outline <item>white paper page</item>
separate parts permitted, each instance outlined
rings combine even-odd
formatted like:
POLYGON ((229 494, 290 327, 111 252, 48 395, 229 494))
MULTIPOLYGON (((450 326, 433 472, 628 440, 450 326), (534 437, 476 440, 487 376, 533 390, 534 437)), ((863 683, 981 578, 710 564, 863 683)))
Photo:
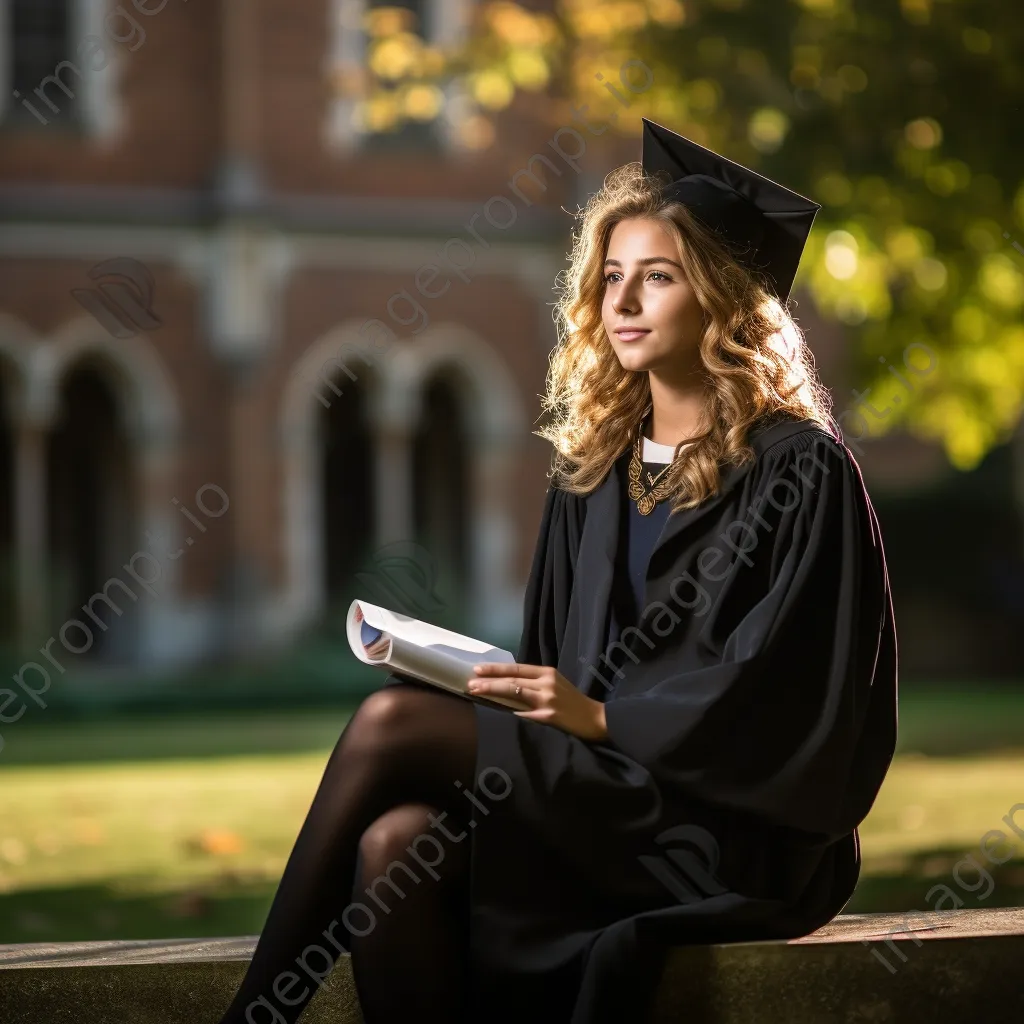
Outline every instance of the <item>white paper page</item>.
POLYGON ((389 610, 363 601, 357 601, 367 621, 371 625, 388 633, 396 639, 402 639, 422 646, 445 647, 453 651, 468 652, 477 656, 477 660, 489 660, 483 656, 490 651, 499 650, 485 642, 389 610))

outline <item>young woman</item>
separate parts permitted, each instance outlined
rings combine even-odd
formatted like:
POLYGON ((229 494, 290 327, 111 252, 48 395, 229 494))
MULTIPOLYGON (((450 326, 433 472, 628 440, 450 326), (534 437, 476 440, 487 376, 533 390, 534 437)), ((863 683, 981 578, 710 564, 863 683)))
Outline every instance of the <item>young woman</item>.
POLYGON ((248 973, 223 1023, 294 1021, 339 952, 348 949, 366 1021, 521 1021, 590 1024, 643 1018, 669 946, 804 935, 836 916, 853 892, 860 866, 857 828, 874 800, 893 754, 896 722, 896 646, 886 570, 877 522, 854 459, 834 428, 803 340, 783 307, 792 278, 769 285, 737 256, 737 248, 636 163, 617 168, 587 205, 559 308, 563 330, 551 363, 546 398, 554 463, 528 585, 518 663, 480 665, 472 685, 478 696, 518 695, 531 709, 514 713, 395 678, 363 702, 338 741, 293 850, 248 973))

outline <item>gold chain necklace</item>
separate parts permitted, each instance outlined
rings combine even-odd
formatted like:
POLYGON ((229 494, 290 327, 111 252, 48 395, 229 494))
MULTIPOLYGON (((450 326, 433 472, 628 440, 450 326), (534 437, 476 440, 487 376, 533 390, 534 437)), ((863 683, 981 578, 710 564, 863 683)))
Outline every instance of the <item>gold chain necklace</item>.
POLYGON ((634 441, 629 466, 629 480, 628 493, 630 498, 635 500, 640 514, 645 516, 650 514, 658 501, 668 496, 669 487, 666 475, 673 463, 666 464, 665 468, 656 474, 645 471, 642 462, 642 432, 638 432, 637 437, 634 441), (648 484, 643 483, 642 476, 646 473, 648 484))
POLYGON ((644 435, 643 430, 652 411, 652 406, 648 405, 638 425, 633 443, 628 470, 629 479, 628 490, 629 497, 636 501, 638 510, 641 515, 649 515, 653 510, 657 502, 669 496, 671 488, 666 475, 678 457, 682 448, 694 442, 680 442, 675 448, 673 458, 660 472, 653 474, 644 468, 642 459, 644 435), (642 479, 645 474, 647 478, 646 485, 642 479))
POLYGON ((637 502, 637 508, 641 515, 649 515, 655 507, 656 503, 669 495, 670 487, 666 474, 675 461, 683 444, 677 445, 672 462, 666 464, 665 468, 656 474, 644 470, 642 459, 643 429, 651 409, 650 405, 641 419, 634 438, 628 472, 629 477, 628 496, 637 502), (646 473, 647 483, 643 482, 642 478, 646 473))

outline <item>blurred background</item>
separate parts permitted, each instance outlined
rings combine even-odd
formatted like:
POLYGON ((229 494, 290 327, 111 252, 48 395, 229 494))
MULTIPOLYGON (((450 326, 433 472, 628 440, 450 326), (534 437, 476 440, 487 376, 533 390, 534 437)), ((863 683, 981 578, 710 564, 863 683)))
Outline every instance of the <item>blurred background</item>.
POLYGON ((899 755, 862 832, 864 871, 849 911, 950 909, 1024 904, 1024 438, 1020 421, 1024 373, 1024 146, 1013 130, 1022 115, 1024 26, 1013 5, 945 0, 716 0, 566 0, 557 4, 420 0, 397 6, 354 0, 0 0, 0 738, 0 942, 255 934, 331 748, 359 699, 381 681, 348 651, 344 613, 356 596, 516 649, 550 452, 534 431, 555 331, 551 310, 577 210, 613 166, 639 158, 643 115, 821 202, 792 300, 881 520, 895 605, 902 682, 899 755), (1013 851, 998 865, 978 845, 995 828, 1013 851))

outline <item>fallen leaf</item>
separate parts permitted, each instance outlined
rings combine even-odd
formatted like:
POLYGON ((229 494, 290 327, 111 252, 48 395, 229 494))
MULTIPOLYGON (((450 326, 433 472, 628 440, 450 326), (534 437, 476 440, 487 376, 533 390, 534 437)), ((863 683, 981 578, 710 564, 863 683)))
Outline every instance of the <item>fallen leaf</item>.
POLYGON ((225 829, 205 829, 196 836, 189 837, 184 840, 184 845, 192 852, 209 854, 215 856, 222 856, 235 854, 241 852, 244 847, 244 843, 241 837, 235 832, 225 829))
POLYGON ((0 841, 0 855, 9 863, 15 865, 23 864, 27 858, 27 850, 25 844, 19 839, 10 837, 0 841))
POLYGON ((77 818, 72 823, 72 829, 75 840, 83 845, 100 845, 106 840, 106 834, 104 828, 98 821, 88 818, 77 818))

